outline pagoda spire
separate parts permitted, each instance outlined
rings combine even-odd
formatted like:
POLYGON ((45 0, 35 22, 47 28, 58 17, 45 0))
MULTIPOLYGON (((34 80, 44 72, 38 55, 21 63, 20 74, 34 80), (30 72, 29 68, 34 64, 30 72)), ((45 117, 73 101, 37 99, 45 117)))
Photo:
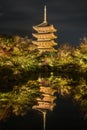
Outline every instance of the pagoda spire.
POLYGON ((44 23, 47 23, 47 15, 46 8, 46 4, 44 7, 44 23))

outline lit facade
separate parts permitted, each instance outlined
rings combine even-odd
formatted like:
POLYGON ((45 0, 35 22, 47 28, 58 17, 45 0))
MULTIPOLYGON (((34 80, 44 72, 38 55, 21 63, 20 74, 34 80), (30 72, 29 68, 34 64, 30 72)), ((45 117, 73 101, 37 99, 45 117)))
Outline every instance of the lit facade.
POLYGON ((56 30, 53 25, 48 24, 46 16, 46 6, 44 6, 44 19, 42 23, 38 25, 34 26, 33 27, 33 28, 35 32, 36 33, 32 33, 33 37, 35 40, 32 41, 33 44, 37 45, 37 47, 39 50, 40 51, 55 51, 55 49, 53 47, 58 44, 55 42, 55 39, 58 37, 54 34, 56 31, 56 30))

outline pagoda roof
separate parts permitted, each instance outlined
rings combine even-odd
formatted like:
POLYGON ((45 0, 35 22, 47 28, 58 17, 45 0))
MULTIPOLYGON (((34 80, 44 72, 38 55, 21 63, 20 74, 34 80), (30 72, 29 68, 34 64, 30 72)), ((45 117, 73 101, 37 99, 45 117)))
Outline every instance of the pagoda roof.
POLYGON ((44 22, 38 25, 34 26, 33 25, 33 29, 40 33, 47 32, 56 32, 56 30, 53 25, 46 24, 48 23, 46 22, 47 23, 44 22))
POLYGON ((42 40, 50 39, 54 39, 58 37, 53 34, 55 33, 43 33, 45 34, 39 33, 34 33, 32 34, 35 38, 40 39, 44 39, 42 40))
POLYGON ((53 46, 58 44, 53 40, 40 41, 36 40, 38 41, 32 41, 33 44, 40 46, 40 44, 44 45, 45 43, 46 47, 48 45, 53 46))
POLYGON ((38 105, 35 105, 31 108, 36 109, 42 109, 40 110, 45 109, 46 111, 46 109, 50 110, 54 110, 53 109, 56 104, 54 103, 50 104, 52 103, 43 102, 39 102, 38 105))
POLYGON ((36 31, 36 33, 32 33, 33 37, 37 40, 33 40, 32 43, 36 45, 37 45, 38 50, 40 50, 40 52, 45 51, 49 51, 53 52, 56 50, 52 47, 55 45, 57 45, 57 43, 53 40, 57 38, 57 37, 54 33, 55 31, 56 33, 56 31, 55 27, 51 24, 50 25, 47 21, 46 12, 46 6, 44 6, 44 17, 43 22, 37 25, 33 26, 34 31, 36 31))

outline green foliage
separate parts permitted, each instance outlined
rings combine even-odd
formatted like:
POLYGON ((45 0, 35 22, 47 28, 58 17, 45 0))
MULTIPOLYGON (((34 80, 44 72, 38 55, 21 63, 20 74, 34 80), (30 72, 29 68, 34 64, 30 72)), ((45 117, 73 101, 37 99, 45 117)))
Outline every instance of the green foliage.
POLYGON ((28 81, 25 85, 19 86, 14 86, 13 90, 12 90, 8 92, 0 92, 0 119, 2 119, 6 118, 10 116, 10 114, 21 115, 25 115, 32 107, 36 102, 35 98, 38 96, 39 96, 39 89, 37 85, 37 84, 32 81, 28 81), (9 115, 8 116, 8 111, 10 111, 9 115))
POLYGON ((38 81, 38 77, 35 78, 36 74, 42 72, 45 78, 43 80, 42 85, 50 86, 58 91, 59 95, 64 96, 62 97, 71 96, 74 101, 78 103, 80 107, 86 118, 87 112, 87 42, 86 40, 81 42, 81 43, 77 48, 73 47, 68 44, 64 44, 58 48, 59 49, 55 52, 44 52, 40 54, 37 49, 36 51, 31 43, 31 40, 27 38, 22 38, 18 36, 13 36, 15 37, 1 37, 0 40, 0 119, 4 119, 8 117, 13 114, 18 115, 23 115, 32 108, 33 105, 37 103, 36 98, 39 96, 41 96, 39 90, 40 85, 38 81), (53 71, 48 79, 44 72, 52 72, 53 71), (31 75, 34 74, 34 76, 31 75))

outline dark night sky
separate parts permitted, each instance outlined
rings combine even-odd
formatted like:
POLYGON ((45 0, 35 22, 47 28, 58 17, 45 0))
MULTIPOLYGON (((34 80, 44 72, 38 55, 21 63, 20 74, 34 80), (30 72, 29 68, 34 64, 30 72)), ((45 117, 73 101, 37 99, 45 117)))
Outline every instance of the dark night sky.
POLYGON ((0 0, 0 34, 4 33, 5 34, 10 34, 14 35, 15 34, 22 35, 22 36, 26 35, 30 38, 31 38, 32 30, 32 26, 41 23, 43 20, 43 8, 46 3, 47 7, 47 15, 48 23, 53 24, 57 30, 57 32, 58 40, 59 44, 68 42, 72 44, 76 45, 80 42, 80 38, 87 36, 87 0, 0 0))

